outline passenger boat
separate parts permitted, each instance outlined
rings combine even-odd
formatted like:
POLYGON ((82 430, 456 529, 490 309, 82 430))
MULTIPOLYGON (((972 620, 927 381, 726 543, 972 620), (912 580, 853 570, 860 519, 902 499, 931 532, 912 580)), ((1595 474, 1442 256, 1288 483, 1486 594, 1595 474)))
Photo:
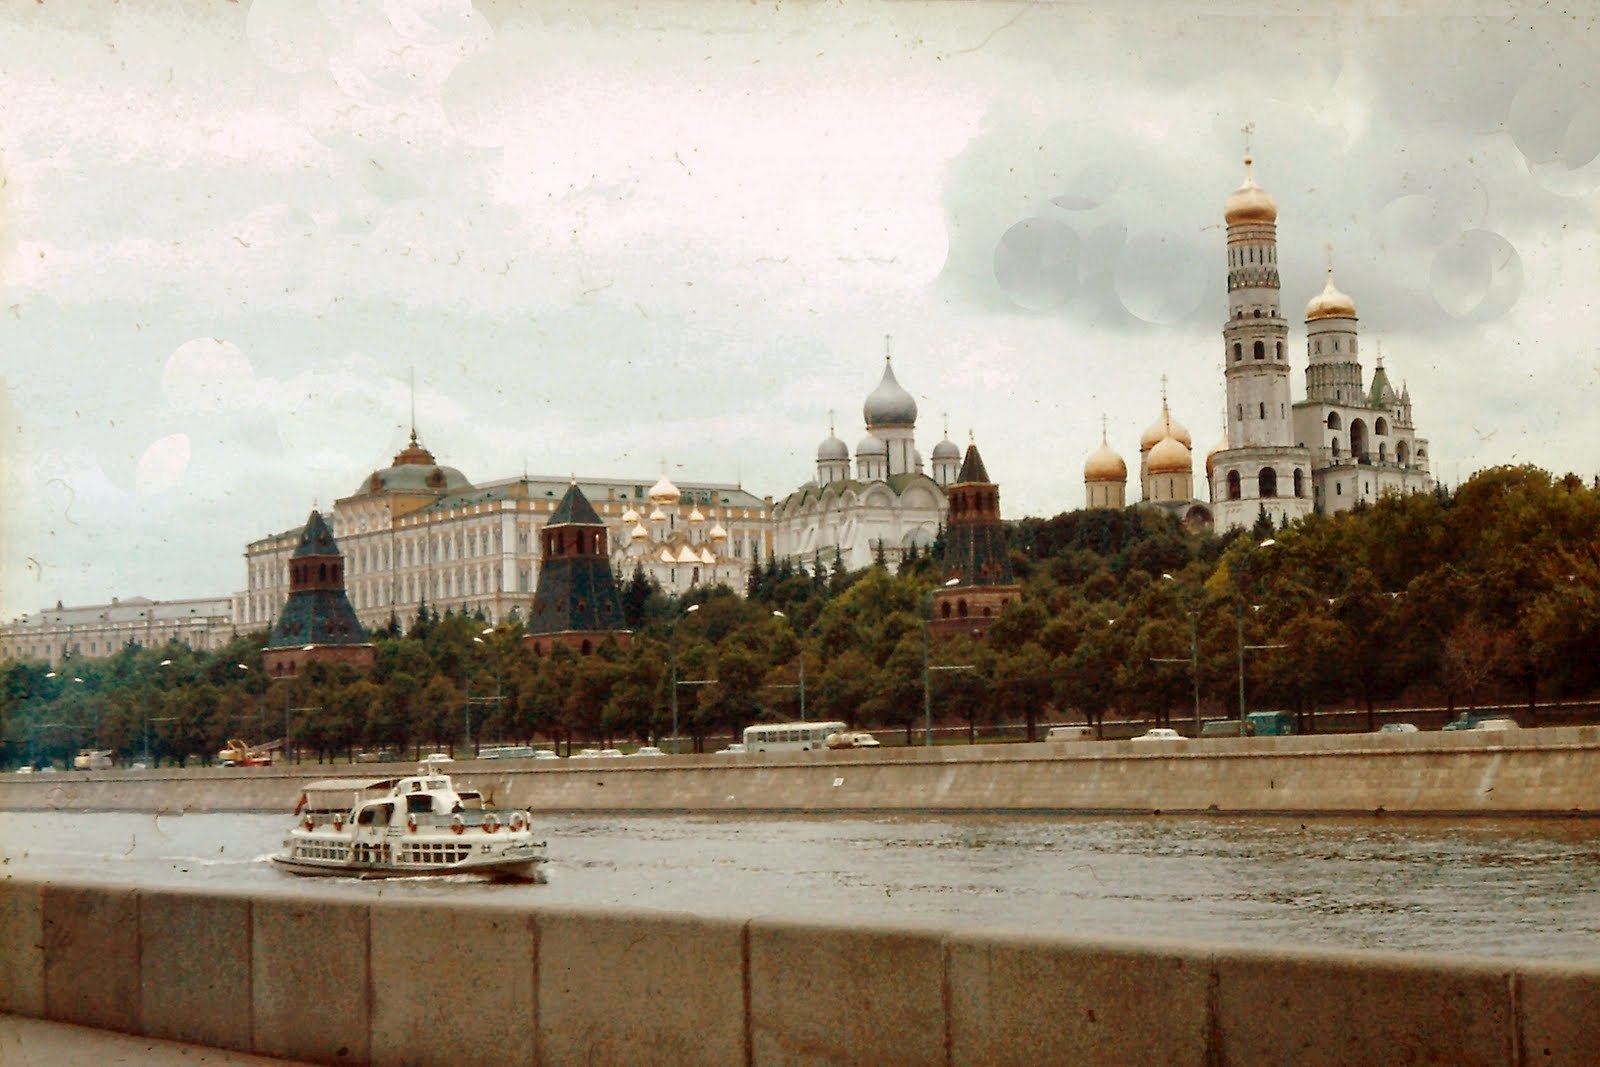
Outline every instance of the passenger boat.
POLYGON ((296 875, 380 878, 467 873, 542 881, 540 865, 545 862, 545 843, 534 840, 529 811, 486 808, 481 792, 456 789, 449 775, 425 761, 414 776, 385 779, 330 779, 305 784, 294 812, 297 823, 272 861, 296 875))

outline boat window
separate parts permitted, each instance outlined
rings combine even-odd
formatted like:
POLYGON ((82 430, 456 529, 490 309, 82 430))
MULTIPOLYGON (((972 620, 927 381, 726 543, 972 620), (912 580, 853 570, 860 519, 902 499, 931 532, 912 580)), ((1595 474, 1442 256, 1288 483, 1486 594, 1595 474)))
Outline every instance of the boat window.
POLYGON ((412 813, 426 813, 433 811, 433 796, 426 794, 415 794, 407 797, 407 812, 412 813))
POLYGON ((442 789, 446 788, 447 783, 442 779, 429 779, 426 786, 430 789, 442 789))

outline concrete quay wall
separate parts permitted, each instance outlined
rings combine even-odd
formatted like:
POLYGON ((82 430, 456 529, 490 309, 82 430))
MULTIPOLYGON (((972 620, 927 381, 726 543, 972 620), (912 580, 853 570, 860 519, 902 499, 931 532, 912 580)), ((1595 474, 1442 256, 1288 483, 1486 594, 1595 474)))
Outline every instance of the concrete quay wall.
POLYGON ((1590 1063, 1600 1043, 1600 966, 1482 958, 1253 948, 1172 941, 1100 940, 1003 932, 696 917, 666 913, 409 900, 323 896, 299 887, 253 894, 6 879, 0 882, 0 1012, 242 1052, 330 1064, 484 1065, 555 1064, 965 1064, 1118 1063, 1319 1065, 1369 1062, 1521 1065, 1590 1063))
MULTIPOLYGON (((1389 813, 1493 815, 1600 813, 1600 726, 1578 726, 1509 731, 1199 739, 1175 743, 1115 741, 889 748, 832 752, 529 761, 459 761, 450 768, 460 782, 485 791, 495 803, 549 811, 967 811, 1389 813)), ((83 772, 51 775, 0 775, 0 810, 288 811, 306 779, 411 773, 415 764, 83 772)))

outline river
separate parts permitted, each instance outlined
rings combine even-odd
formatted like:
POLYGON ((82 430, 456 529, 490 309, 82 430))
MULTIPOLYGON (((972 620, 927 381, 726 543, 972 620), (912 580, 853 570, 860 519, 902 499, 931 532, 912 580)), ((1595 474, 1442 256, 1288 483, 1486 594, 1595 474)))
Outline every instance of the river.
POLYGON ((294 879, 268 862, 288 824, 282 815, 0 812, 0 871, 28 877, 227 889, 285 886, 338 896, 507 897, 552 904, 633 907, 718 916, 922 922, 1075 934, 1181 938, 1280 945, 1432 951, 1600 961, 1600 820, 1323 819, 1139 816, 619 817, 541 816, 552 856, 545 885, 500 885, 461 877, 381 882, 294 879))

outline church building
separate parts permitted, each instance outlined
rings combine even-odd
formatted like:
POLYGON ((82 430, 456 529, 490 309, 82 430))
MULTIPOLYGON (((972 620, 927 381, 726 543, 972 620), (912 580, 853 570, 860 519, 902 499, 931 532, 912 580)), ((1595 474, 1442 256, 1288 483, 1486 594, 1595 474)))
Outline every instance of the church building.
POLYGON ((817 476, 778 503, 773 510, 776 554, 806 568, 818 562, 831 570, 836 564, 852 570, 872 565, 880 557, 893 568, 910 548, 925 549, 933 544, 947 509, 946 490, 959 473, 962 452, 947 438, 932 451, 932 477, 926 474, 914 440, 918 407, 913 397, 898 383, 890 359, 886 354, 882 378, 863 405, 866 434, 857 447, 854 474, 848 448, 832 431, 817 450, 817 476))

